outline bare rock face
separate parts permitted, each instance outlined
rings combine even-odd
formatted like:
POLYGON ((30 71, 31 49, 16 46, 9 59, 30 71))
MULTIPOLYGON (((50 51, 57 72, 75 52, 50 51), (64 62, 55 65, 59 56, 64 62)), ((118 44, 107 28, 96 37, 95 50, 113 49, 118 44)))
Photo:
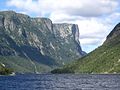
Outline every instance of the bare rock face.
POLYGON ((118 23, 110 33, 107 37, 104 43, 105 44, 109 43, 110 44, 117 44, 119 40, 119 43, 120 41, 119 37, 120 39, 120 23, 118 23))
MULTIPOLYGON (((80 46, 79 37, 79 30, 77 25, 73 24, 69 24, 63 23, 65 24, 54 24, 53 27, 54 34, 57 41, 55 42, 60 44, 57 45, 58 49, 57 47, 56 49, 58 53, 61 52, 57 57, 59 57, 58 59, 62 60, 66 60, 66 62, 68 62, 73 59, 73 60, 76 59, 77 59, 83 56, 83 54, 82 50, 80 46), (63 51, 65 52, 62 52, 63 51)), ((55 46, 54 44, 53 46, 55 46)))
POLYGON ((50 67, 59 66, 60 66, 69 62, 73 60, 77 59, 81 57, 85 54, 82 50, 80 46, 79 37, 79 30, 77 25, 73 24, 65 24, 67 23, 59 24, 53 24, 51 20, 47 18, 32 18, 26 15, 22 14, 16 13, 13 11, 3 11, 5 12, 0 12, 0 55, 3 56, 18 56, 24 58, 29 59, 38 63, 39 63, 50 66, 50 67))

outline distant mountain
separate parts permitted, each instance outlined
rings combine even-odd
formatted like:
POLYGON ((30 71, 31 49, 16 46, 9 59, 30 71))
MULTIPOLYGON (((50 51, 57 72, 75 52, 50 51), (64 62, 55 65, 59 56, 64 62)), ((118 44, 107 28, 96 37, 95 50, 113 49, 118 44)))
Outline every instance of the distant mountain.
POLYGON ((14 69, 14 71, 22 73, 26 72, 30 73, 29 72, 35 73, 44 72, 50 71, 53 68, 61 66, 65 64, 81 57, 86 54, 82 51, 82 50, 80 46, 79 37, 79 30, 77 25, 75 24, 65 24, 67 23, 59 24, 53 24, 51 20, 47 18, 32 18, 27 15, 22 14, 14 12, 15 11, 1 11, 0 14, 0 62, 6 65, 6 66, 14 69))
POLYGON ((54 73, 106 73, 104 74, 109 73, 120 73, 120 23, 115 26, 115 27, 110 33, 107 37, 105 42, 104 42, 102 46, 99 47, 84 57, 70 64, 66 65, 62 68, 60 69, 56 69, 51 72, 54 73))

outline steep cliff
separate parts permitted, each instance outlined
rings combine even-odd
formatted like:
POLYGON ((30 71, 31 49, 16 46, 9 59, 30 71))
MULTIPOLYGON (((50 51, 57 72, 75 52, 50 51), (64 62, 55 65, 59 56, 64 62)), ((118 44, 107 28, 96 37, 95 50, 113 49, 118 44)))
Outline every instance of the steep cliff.
POLYGON ((92 74, 96 73, 100 74, 100 73, 104 74, 115 73, 113 74, 118 73, 120 73, 120 23, 115 26, 115 27, 110 33, 107 37, 105 41, 102 46, 101 46, 97 48, 93 51, 85 56, 86 57, 80 58, 81 59, 75 61, 70 64, 66 65, 62 68, 60 69, 56 69, 51 72, 54 73, 92 73, 92 74))
MULTIPOLYGON (((21 62, 20 69, 21 72, 25 72, 29 71, 30 68, 28 66, 28 70, 23 70, 22 71, 21 67, 24 67, 26 69, 26 67, 22 65, 22 62, 27 63, 29 62, 30 67, 31 67, 35 68, 30 72, 36 71, 34 72, 40 72, 42 67, 44 72, 44 67, 51 68, 61 66, 73 60, 73 59, 77 59, 83 56, 84 54, 80 46, 79 37, 79 30, 77 25, 73 24, 53 24, 51 20, 47 18, 32 18, 26 15, 17 13, 13 11, 2 11, 4 12, 0 12, 0 56, 3 58, 0 60, 2 63, 6 63, 9 67, 15 68, 13 67, 18 68, 18 67, 14 65, 9 63, 10 62, 9 58, 8 57, 12 58, 13 59, 14 57, 14 61, 11 61, 13 63, 19 65, 21 62), (2 59, 5 58, 6 58, 6 62, 2 59), (19 61, 19 57, 20 59, 22 61, 19 61)), ((14 69, 19 72, 18 69, 14 69)))

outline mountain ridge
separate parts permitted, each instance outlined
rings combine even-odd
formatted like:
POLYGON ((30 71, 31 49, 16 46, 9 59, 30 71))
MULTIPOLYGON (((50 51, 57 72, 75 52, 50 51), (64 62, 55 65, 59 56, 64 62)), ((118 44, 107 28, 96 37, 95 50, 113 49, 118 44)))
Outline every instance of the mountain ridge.
MULTIPOLYGON (((77 59, 85 55, 86 54, 82 51, 79 40, 79 30, 77 25, 75 24, 53 24, 51 20, 47 18, 32 18, 29 16, 24 14, 20 14, 13 11, 4 11, 0 12, 0 56, 5 57, 7 60, 9 56, 11 58, 9 59, 14 59, 14 62, 6 63, 7 65, 8 66, 14 68, 18 68, 18 70, 22 70, 24 73, 24 70, 20 69, 21 68, 23 67, 27 68, 21 64, 19 69, 18 67, 15 66, 14 67, 12 66, 13 64, 12 63, 16 62, 15 64, 18 66, 18 64, 23 62, 22 61, 22 58, 24 58, 24 63, 26 63, 29 61, 32 63, 30 64, 34 66, 34 70, 37 67, 42 64, 42 65, 52 68, 61 66, 67 63, 72 61, 73 59, 77 59), (21 62, 19 62, 19 58, 20 58, 21 62), (18 62, 17 60, 18 58, 18 62), (37 62, 37 66, 36 65, 37 62)), ((5 63, 3 59, 2 61, 3 57, 0 61, 0 62, 5 63)), ((38 72, 41 72, 39 67, 38 70, 39 68, 38 72)), ((5 61, 8 62, 9 62, 9 60, 5 61)), ((33 72, 33 69, 32 71, 29 72, 33 72)), ((18 72, 22 72, 20 71, 18 71, 18 72)))

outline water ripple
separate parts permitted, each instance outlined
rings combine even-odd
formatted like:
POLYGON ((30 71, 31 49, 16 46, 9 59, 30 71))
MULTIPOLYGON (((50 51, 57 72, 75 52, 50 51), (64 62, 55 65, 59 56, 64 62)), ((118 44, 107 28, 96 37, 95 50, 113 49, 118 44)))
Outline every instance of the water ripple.
POLYGON ((0 90, 120 90, 120 75, 93 75, 77 74, 78 75, 74 74, 43 74, 38 75, 34 74, 27 74, 29 75, 24 75, 8 76, 0 76, 0 90))

